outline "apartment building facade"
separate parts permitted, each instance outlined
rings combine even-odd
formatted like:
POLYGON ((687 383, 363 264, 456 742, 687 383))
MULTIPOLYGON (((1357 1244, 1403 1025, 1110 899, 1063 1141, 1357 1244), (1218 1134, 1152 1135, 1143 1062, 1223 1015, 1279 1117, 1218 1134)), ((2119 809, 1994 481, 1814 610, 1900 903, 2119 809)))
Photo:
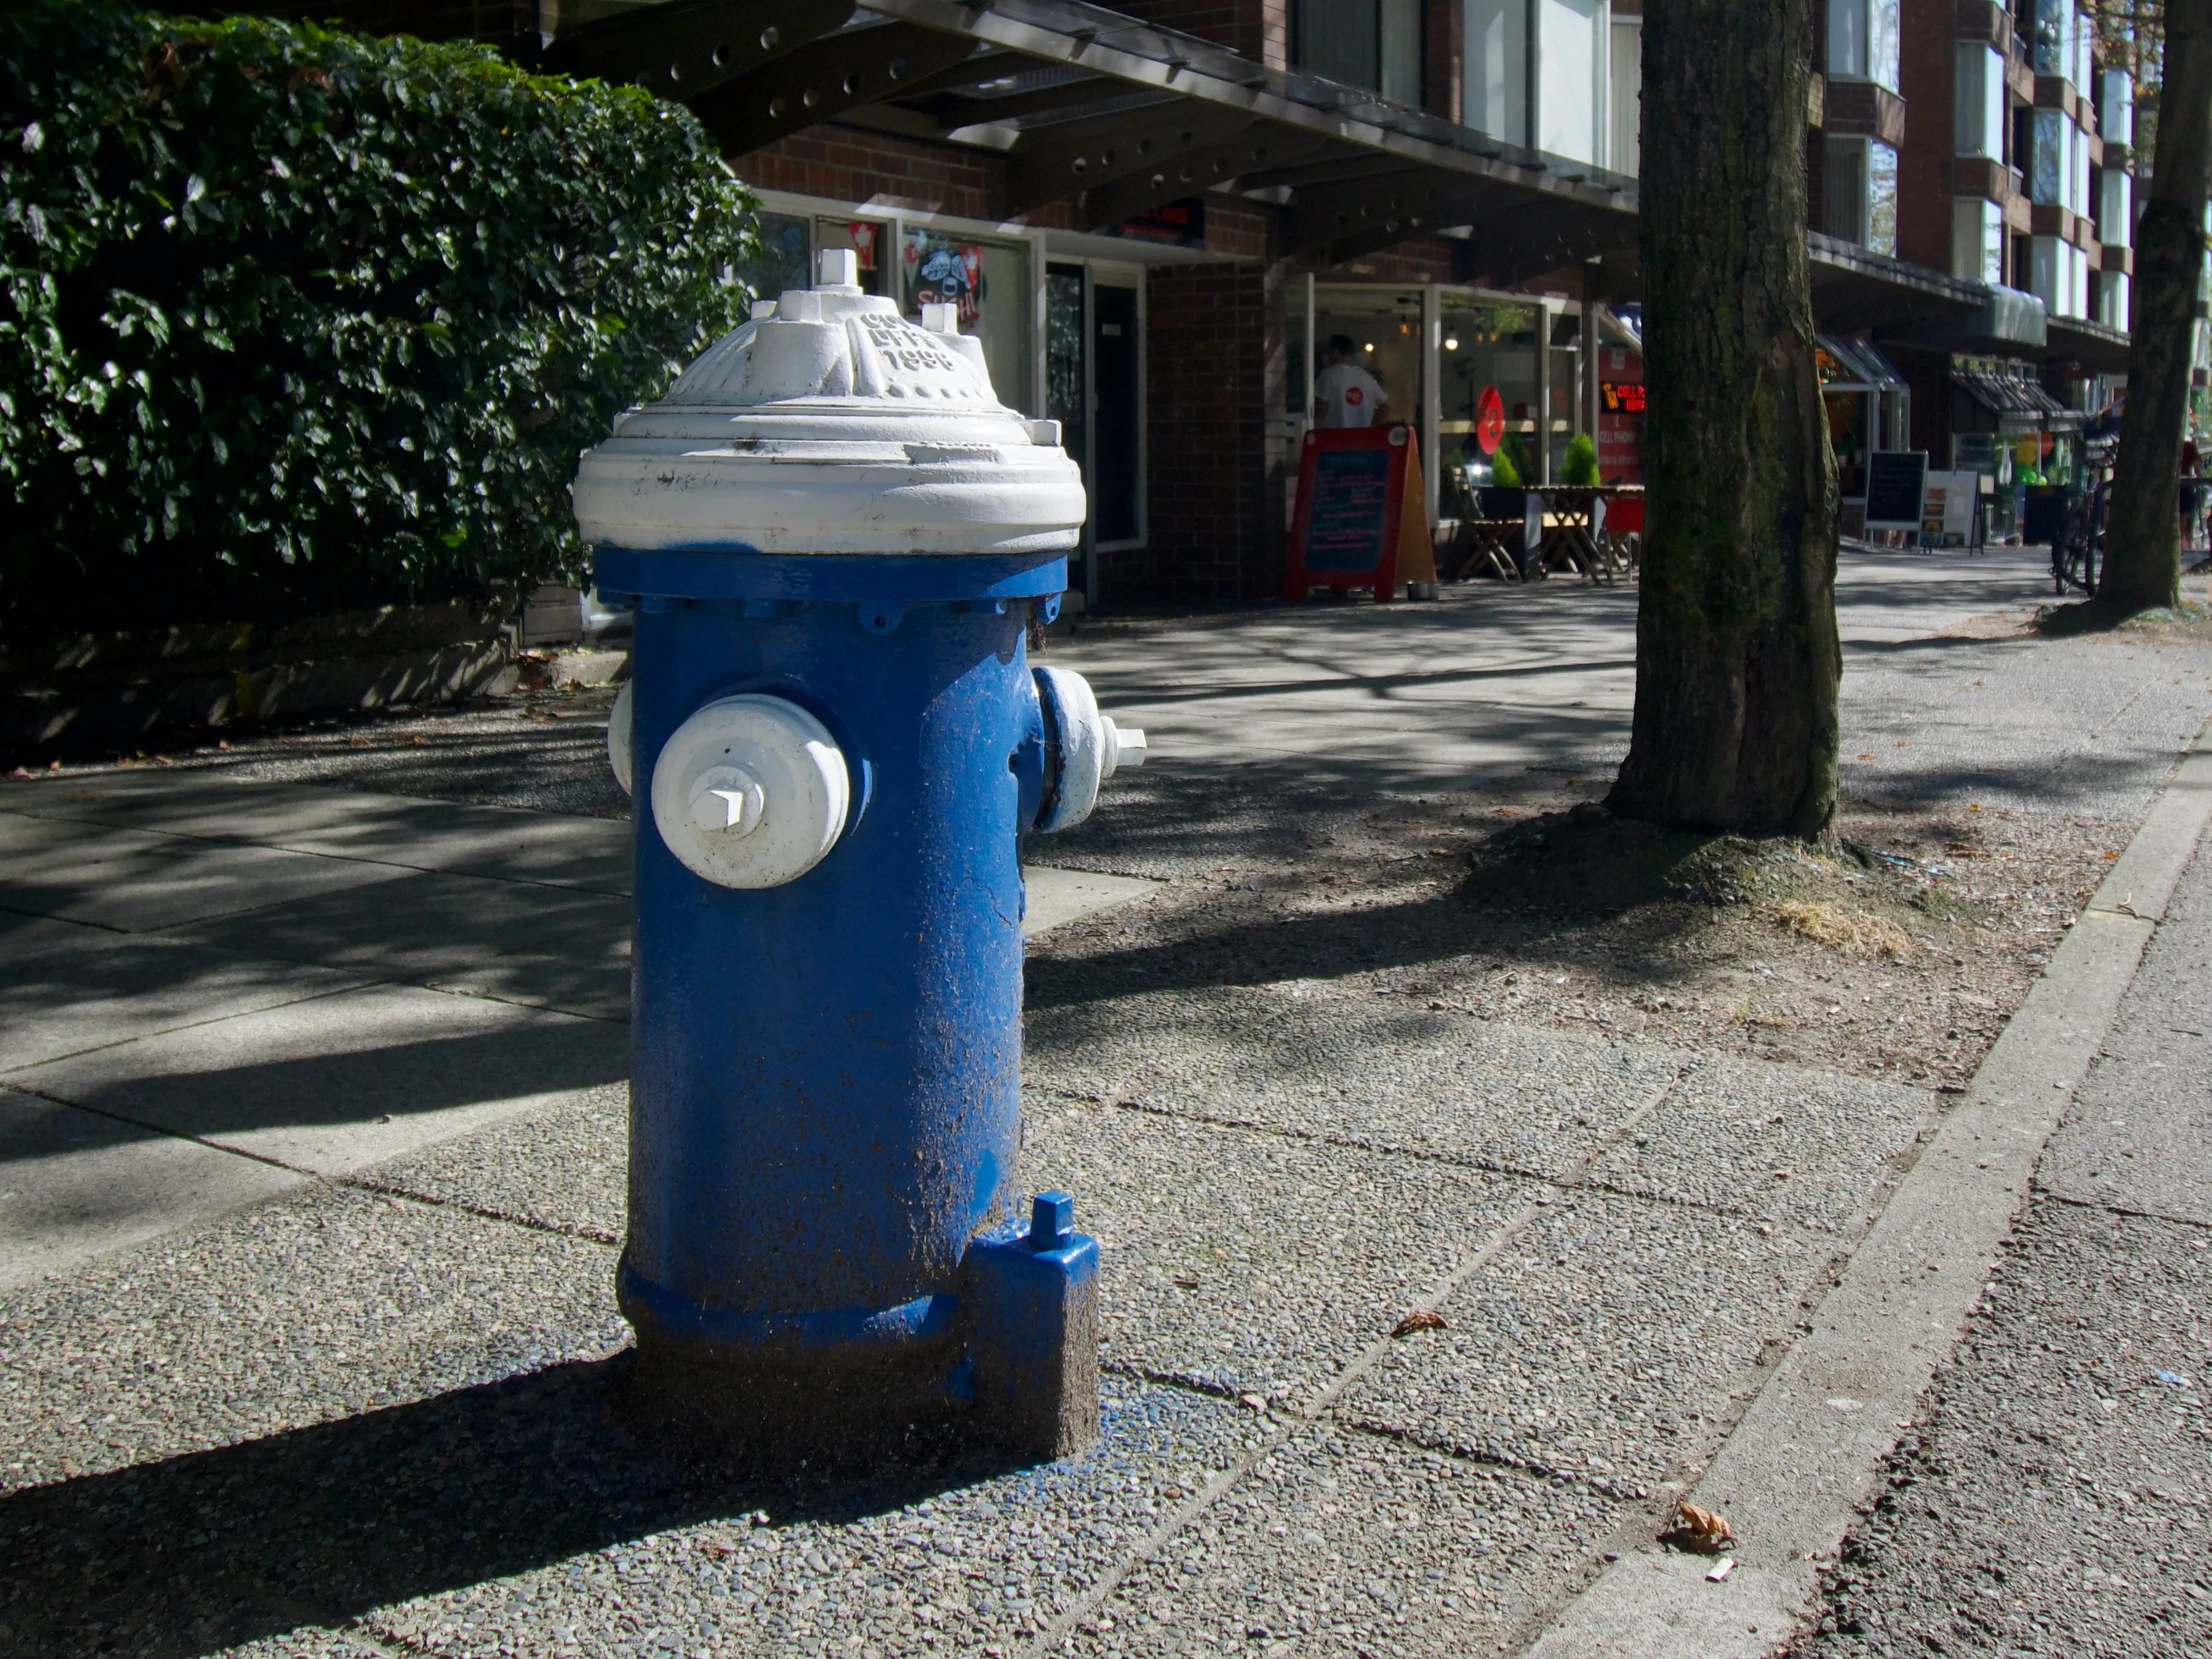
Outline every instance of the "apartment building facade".
MULTIPOLYGON (((1632 472, 1640 398, 1637 230, 1642 0, 1122 0, 1115 10, 1076 0, 518 0, 514 49, 550 66, 635 82, 689 103, 764 203, 767 258, 746 276, 769 291, 799 283, 821 248, 854 247, 866 283, 908 306, 955 301, 1006 402, 1061 422, 1094 501, 1079 580, 1092 597, 1255 595, 1277 590, 1297 440, 1329 343, 1344 340, 1383 384, 1393 416, 1414 422, 1432 512, 1490 392, 1540 476, 1577 431, 1595 431, 1611 477, 1632 472)), ((1807 154, 1814 298, 1839 454, 1907 446, 1996 475, 2046 463, 2125 368, 2131 98, 2071 0, 1826 0, 1807 154)), ((423 20, 483 13, 446 0, 356 0, 350 21, 429 32, 423 20)))
MULTIPOLYGON (((1821 33, 1825 74, 1824 117, 1811 136, 1812 218, 1815 228, 1881 254, 1985 287, 1992 304, 1968 323, 1930 330, 1904 319, 1877 319, 1865 333, 1895 372, 1905 404, 1904 444, 1929 452, 1931 465, 1980 470, 1999 485, 1995 518, 2008 526, 2014 478, 2063 477, 2079 458, 2072 434, 2110 401, 2124 374, 2131 272, 2133 89, 2126 70, 2105 62, 2093 18, 2063 0, 1828 0, 1821 33)), ((1832 397, 1830 418, 1841 459, 1860 447, 1866 424, 1832 397)))

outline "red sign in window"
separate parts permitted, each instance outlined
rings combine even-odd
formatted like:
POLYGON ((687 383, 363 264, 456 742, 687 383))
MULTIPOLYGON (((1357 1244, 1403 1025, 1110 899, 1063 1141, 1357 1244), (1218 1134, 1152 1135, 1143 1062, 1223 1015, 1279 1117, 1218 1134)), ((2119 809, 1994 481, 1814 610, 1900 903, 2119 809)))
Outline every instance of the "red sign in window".
POLYGON ((1606 411, 1614 413, 1643 414, 1646 406, 1646 386, 1639 383, 1601 381, 1601 392, 1606 411))
POLYGON ((1485 386, 1480 395, 1477 404, 1474 433, 1480 452, 1486 456, 1495 455, 1502 441, 1504 422, 1502 400, 1495 386, 1485 386))

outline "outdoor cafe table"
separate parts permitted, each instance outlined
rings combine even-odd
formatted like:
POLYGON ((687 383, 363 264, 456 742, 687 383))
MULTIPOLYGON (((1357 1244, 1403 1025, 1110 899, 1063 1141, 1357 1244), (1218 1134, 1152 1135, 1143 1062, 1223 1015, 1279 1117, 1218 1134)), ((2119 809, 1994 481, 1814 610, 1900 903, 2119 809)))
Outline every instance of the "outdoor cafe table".
POLYGON ((1608 580, 1630 566, 1605 532, 1605 502, 1631 487, 1548 485, 1529 489, 1529 526, 1537 550, 1529 568, 1531 575, 1546 575, 1554 569, 1570 569, 1594 581, 1608 580))

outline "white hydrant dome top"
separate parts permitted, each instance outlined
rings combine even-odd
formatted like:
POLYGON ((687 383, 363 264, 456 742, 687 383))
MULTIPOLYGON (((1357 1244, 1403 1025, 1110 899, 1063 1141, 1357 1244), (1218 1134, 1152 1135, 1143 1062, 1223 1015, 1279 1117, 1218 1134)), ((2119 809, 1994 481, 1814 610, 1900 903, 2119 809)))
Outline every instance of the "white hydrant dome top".
POLYGON ((619 416, 611 438, 584 454, 572 495, 580 529, 587 543, 642 550, 751 550, 786 554, 1021 553, 1073 548, 1086 512, 1077 465, 1060 447, 1058 422, 1028 419, 998 402, 978 340, 957 334, 953 306, 925 306, 925 326, 906 320, 892 300, 865 294, 855 283, 850 250, 823 253, 823 284, 787 293, 708 349, 658 401, 619 416))

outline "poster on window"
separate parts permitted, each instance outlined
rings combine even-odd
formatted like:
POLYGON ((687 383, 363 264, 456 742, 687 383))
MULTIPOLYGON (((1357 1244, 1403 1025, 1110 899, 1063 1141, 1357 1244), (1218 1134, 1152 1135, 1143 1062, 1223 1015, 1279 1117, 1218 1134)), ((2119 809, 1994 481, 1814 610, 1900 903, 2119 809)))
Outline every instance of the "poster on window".
POLYGON ((963 332, 977 332, 988 289, 983 271, 984 249, 979 245, 918 228, 907 231, 902 253, 910 312, 928 302, 955 304, 963 332))

